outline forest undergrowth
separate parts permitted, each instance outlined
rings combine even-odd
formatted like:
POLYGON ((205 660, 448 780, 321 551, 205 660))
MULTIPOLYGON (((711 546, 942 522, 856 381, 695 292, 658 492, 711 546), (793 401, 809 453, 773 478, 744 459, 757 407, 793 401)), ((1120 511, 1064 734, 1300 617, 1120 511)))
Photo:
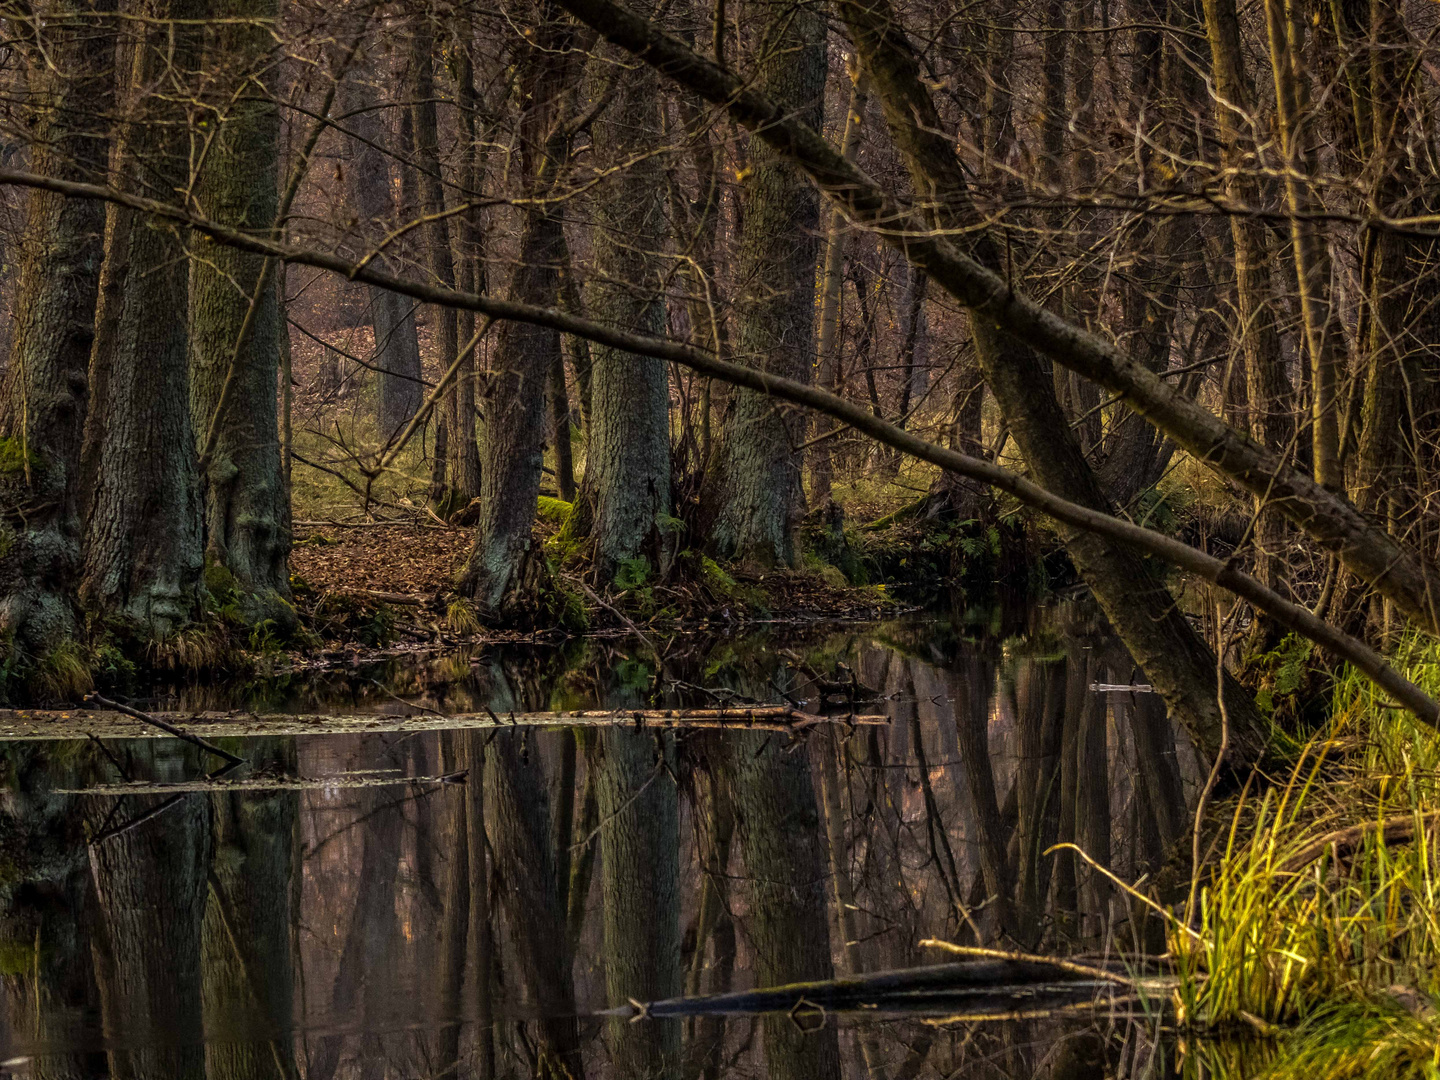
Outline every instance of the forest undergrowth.
MULTIPOLYGON (((1182 1030, 1235 1038, 1190 1040, 1185 1046, 1192 1075, 1300 1077, 1328 1080, 1438 1075, 1440 1066, 1440 738, 1388 702, 1365 679, 1345 670, 1336 677, 1329 722, 1295 752, 1287 769, 1274 775, 1253 774, 1238 795, 1217 806, 1206 824, 1207 847, 1190 910, 1180 909, 1170 922, 1169 947, 1178 981, 1173 1001, 1182 1030), (1266 1048, 1257 1074, 1256 1042, 1266 1048)), ((1431 693, 1440 692, 1440 645, 1412 637, 1399 644, 1395 659, 1407 676, 1431 693)))

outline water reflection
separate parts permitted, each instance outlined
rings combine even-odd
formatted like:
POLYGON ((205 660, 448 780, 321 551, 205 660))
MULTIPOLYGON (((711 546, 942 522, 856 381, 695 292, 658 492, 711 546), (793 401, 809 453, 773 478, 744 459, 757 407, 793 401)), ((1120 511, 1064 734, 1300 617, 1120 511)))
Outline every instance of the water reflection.
POLYGON ((928 965, 944 960, 925 939, 1087 955, 1162 948, 1160 924, 1086 862, 1052 845, 1076 843, 1099 864, 1167 899, 1184 887, 1177 868, 1201 774, 1194 751, 1153 695, 1094 688, 1137 682, 1129 657, 1079 605, 1039 609, 1021 634, 970 638, 935 620, 659 645, 660 662, 638 641, 502 649, 309 675, 253 687, 178 687, 153 696, 171 707, 453 711, 707 704, 730 695, 766 700, 878 695, 888 727, 832 725, 792 742, 786 734, 645 729, 461 731, 232 740, 254 776, 466 776, 462 782, 185 795, 160 814, 165 795, 57 794, 123 779, 190 780, 214 764, 174 740, 4 744, 0 837, 0 957, 5 999, 0 1044, 14 1071, 42 1077, 228 1078, 557 1077, 773 1078, 1145 1075, 1165 1052, 1144 1023, 1090 1023, 1042 1014, 1006 1024, 938 1023, 896 1009, 877 1022, 821 1011, 628 1020, 596 1015, 613 1006, 928 965))

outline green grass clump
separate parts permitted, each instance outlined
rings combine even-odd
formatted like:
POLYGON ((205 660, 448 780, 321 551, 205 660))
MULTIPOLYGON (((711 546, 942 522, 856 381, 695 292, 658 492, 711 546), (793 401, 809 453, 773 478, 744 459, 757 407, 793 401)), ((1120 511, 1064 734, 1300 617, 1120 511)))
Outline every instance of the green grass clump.
POLYGON ((93 688, 92 674, 82 646, 72 638, 62 641, 42 657, 36 666, 35 679, 38 688, 48 697, 64 700, 78 701, 93 688))
POLYGON ((472 602, 463 597, 458 597, 447 606, 446 623, 451 631, 459 635, 470 636, 477 634, 481 631, 481 623, 475 607, 472 602))
MULTIPOLYGON (((1243 795, 1237 802, 1217 860, 1202 879, 1187 923, 1184 912, 1171 923, 1170 950, 1180 982, 1175 997, 1181 1023, 1205 1030, 1241 1029, 1275 1038, 1274 1059, 1255 1075, 1312 1079, 1440 1077, 1440 865, 1440 736, 1384 701, 1365 678, 1346 672, 1337 677, 1330 728, 1304 748, 1286 780, 1259 795, 1243 795)), ((1440 692, 1440 649, 1418 639, 1401 645, 1396 665, 1430 693, 1440 692)))

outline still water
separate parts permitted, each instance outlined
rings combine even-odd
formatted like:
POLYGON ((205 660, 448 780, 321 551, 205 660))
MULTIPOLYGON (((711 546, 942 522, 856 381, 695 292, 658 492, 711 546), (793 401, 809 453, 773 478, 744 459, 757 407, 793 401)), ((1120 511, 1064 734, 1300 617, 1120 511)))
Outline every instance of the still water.
POLYGON ((1182 850, 1203 776, 1193 750, 1151 693, 1103 688, 1142 682, 1126 653, 1079 604, 1056 603, 1026 612, 1017 625, 962 628, 932 617, 866 625, 769 627, 742 637, 567 642, 415 657, 235 685, 161 687, 134 702, 153 709, 460 713, 792 701, 809 711, 883 713, 885 725, 824 724, 805 732, 524 728, 230 740, 250 788, 205 793, 118 795, 106 785, 200 779, 218 762, 170 738, 0 745, 0 973, 0 1074, 153 1078, 668 1077, 842 1078, 1158 1076, 1182 1066, 1159 1011, 1000 964, 979 990, 911 991, 846 1003, 822 988, 796 991, 785 1005, 744 997, 668 1020, 652 1002, 953 962, 929 940, 1090 959, 1163 952, 1162 925, 1062 842, 1164 901, 1184 895, 1182 850))

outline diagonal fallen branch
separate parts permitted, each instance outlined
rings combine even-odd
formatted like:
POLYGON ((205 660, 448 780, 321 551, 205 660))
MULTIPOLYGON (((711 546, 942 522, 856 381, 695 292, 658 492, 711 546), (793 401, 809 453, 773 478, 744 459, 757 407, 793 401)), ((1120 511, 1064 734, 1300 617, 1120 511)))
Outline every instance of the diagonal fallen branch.
POLYGON ((87 696, 87 700, 103 707, 153 726, 169 735, 206 751, 221 758, 233 767, 245 764, 243 759, 204 739, 186 732, 166 720, 105 698, 98 694, 92 693, 87 696))

